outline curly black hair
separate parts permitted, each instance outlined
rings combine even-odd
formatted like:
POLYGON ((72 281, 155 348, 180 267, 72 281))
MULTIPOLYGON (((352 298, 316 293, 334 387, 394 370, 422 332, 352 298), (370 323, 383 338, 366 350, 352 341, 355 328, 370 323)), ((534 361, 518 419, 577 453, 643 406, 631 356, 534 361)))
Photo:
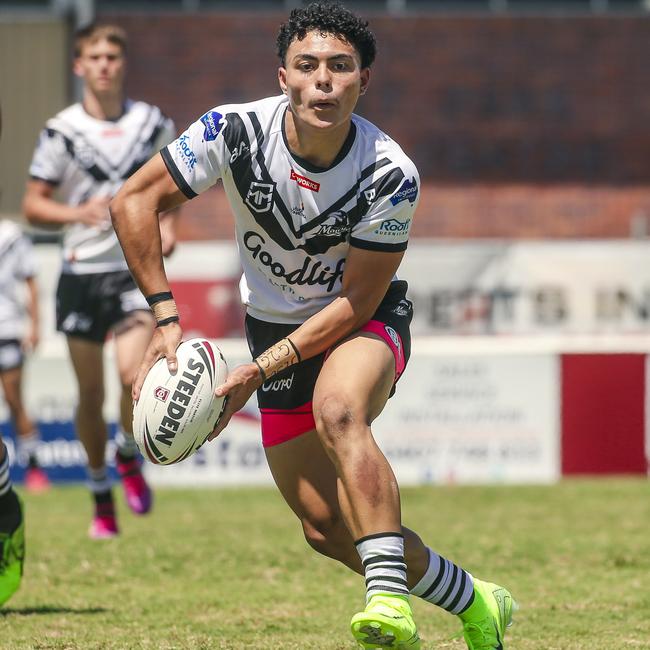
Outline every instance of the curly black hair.
POLYGON ((281 25, 276 42, 277 52, 282 65, 286 64, 286 52, 294 39, 303 40, 308 31, 318 31, 323 34, 330 34, 343 39, 355 47, 361 57, 361 68, 370 67, 375 59, 376 51, 376 38, 368 26, 368 22, 364 21, 337 2, 313 2, 306 7, 293 9, 287 22, 281 25))

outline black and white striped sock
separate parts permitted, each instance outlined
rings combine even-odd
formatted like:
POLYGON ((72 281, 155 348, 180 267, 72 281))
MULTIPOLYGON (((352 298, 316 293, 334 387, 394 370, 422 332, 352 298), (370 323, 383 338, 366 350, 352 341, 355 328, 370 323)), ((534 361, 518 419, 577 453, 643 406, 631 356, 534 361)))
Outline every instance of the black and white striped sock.
POLYGON ((472 575, 450 561, 438 555, 429 548, 429 565, 425 574, 415 587, 411 590, 412 594, 441 607, 452 614, 461 614, 473 601, 474 593, 472 575))
POLYGON ((364 567, 366 582, 366 600, 379 593, 389 593, 407 597, 409 596, 406 577, 406 566, 404 558, 404 537, 399 533, 387 532, 373 534, 362 538, 356 541, 355 545, 362 561, 364 567))
POLYGON ((88 479, 88 488, 96 495, 105 493, 111 489, 111 482, 107 472, 106 466, 100 467, 102 468, 95 469, 88 467, 87 469, 88 479))
POLYGON ((138 451, 138 447, 132 434, 128 434, 119 426, 115 435, 115 441, 118 453, 119 453, 123 460, 131 459, 137 455, 138 451))
POLYGON ((12 484, 9 473, 9 461, 8 452, 6 447, 0 440, 0 445, 4 446, 4 457, 0 464, 0 498, 6 494, 10 491, 12 484))

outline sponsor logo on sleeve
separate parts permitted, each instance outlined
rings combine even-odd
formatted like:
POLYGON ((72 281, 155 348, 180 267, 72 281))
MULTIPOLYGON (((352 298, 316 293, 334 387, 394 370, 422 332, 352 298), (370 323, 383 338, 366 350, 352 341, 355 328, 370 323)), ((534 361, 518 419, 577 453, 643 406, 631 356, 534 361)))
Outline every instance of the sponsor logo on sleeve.
POLYGON ((418 188, 414 177, 411 180, 405 179, 401 186, 397 191, 390 199, 391 204, 394 206, 407 199, 412 205, 415 201, 418 194, 418 188))
POLYGON ((310 190, 314 192, 319 192, 320 187, 320 183, 314 181, 304 176, 299 175, 291 168, 290 175, 290 179, 296 182, 299 186, 310 190))
POLYGON ((411 221, 410 218, 403 222, 395 218, 391 218, 381 223, 375 230, 374 233, 386 236, 398 237, 408 232, 411 221))
POLYGON ((197 158, 190 145, 190 139, 189 134, 185 133, 176 140, 175 145, 176 150, 181 159, 190 172, 198 162, 197 158))
POLYGON ((204 125, 204 130, 203 137, 205 141, 214 141, 219 134, 223 125, 220 122, 223 116, 218 111, 209 111, 200 118, 200 120, 204 125))

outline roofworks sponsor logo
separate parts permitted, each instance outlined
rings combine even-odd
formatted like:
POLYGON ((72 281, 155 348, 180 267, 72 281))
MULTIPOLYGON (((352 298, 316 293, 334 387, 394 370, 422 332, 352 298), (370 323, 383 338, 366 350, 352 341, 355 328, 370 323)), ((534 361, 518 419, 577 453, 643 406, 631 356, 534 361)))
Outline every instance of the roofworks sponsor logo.
POLYGON ((198 160, 189 143, 190 139, 188 134, 185 133, 177 139, 175 144, 176 150, 189 171, 192 171, 198 160))
POLYGON ((394 206, 407 199, 412 205, 415 201, 418 194, 418 188, 414 177, 410 181, 406 178, 398 190, 390 199, 392 205, 394 206))
POLYGON ((379 227, 373 231, 377 234, 388 236, 399 236, 407 232, 408 232, 411 221, 410 217, 404 223, 394 218, 391 218, 381 223, 379 227))
POLYGON ((319 192, 320 184, 308 178, 298 174, 291 168, 290 175, 290 179, 296 182, 300 186, 315 192, 319 192))

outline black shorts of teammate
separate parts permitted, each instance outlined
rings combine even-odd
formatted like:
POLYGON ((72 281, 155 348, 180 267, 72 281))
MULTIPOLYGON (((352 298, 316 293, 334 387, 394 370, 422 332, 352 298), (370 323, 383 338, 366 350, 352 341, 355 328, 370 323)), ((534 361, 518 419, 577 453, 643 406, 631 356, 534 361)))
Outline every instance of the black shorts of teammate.
POLYGON ((18 339, 0 339, 0 372, 5 372, 22 366, 24 361, 24 355, 21 343, 18 339))
MULTIPOLYGON (((261 386, 257 392, 258 404, 261 412, 263 445, 267 447, 285 442, 314 428, 312 400, 315 385, 328 351, 317 356, 301 362, 275 375, 261 386)), ((406 298, 408 284, 402 280, 392 282, 384 298, 367 325, 359 329, 376 333, 386 339, 396 358, 396 382, 409 359, 411 342, 409 326, 413 315, 411 302, 406 298)), ((256 357, 278 341, 290 335, 299 325, 270 323, 247 315, 245 321, 246 335, 252 355, 256 357)))
POLYGON ((101 343, 105 341, 109 331, 133 312, 143 310, 150 312, 147 303, 134 281, 129 271, 116 271, 103 273, 75 275, 63 273, 59 280, 56 297, 56 308, 57 330, 67 335, 101 343))

